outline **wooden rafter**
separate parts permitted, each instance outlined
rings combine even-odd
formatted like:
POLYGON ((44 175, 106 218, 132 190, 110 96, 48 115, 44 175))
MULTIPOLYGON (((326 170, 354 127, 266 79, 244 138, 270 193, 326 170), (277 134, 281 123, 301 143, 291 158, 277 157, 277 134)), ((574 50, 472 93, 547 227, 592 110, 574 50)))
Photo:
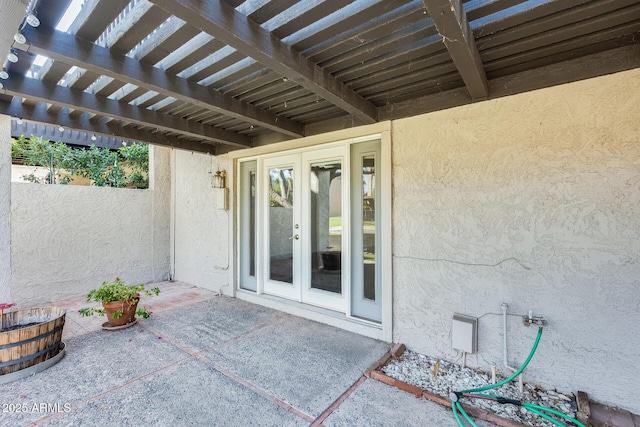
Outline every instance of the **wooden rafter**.
POLYGON ((190 137, 212 142, 232 145, 238 147, 247 147, 251 145, 250 138, 233 132, 188 121, 179 117, 171 116, 132 106, 128 104, 97 96, 76 89, 66 88, 15 74, 11 74, 10 78, 5 86, 5 93, 13 96, 27 98, 39 102, 50 103, 69 108, 102 116, 106 116, 141 126, 147 126, 167 132, 173 132, 190 137))
MULTIPOLYGON (((495 99, 548 87, 565 84, 571 82, 619 72, 640 67, 640 55, 638 55, 638 46, 621 40, 615 40, 611 42, 612 49, 604 49, 600 52, 583 56, 567 61, 556 62, 542 67, 504 76, 496 79, 492 79, 490 85, 491 89, 489 99, 495 99), (616 46, 615 41, 621 45, 616 46)), ((435 94, 398 103, 380 108, 381 120, 391 120, 466 105, 472 102, 465 93, 466 88, 458 88, 435 94)))
POLYGON ((296 122, 259 109, 230 97, 179 77, 169 75, 162 70, 123 55, 114 54, 106 48, 52 29, 41 26, 37 29, 24 28, 29 45, 17 45, 18 48, 37 54, 43 55, 55 60, 113 78, 152 91, 223 114, 291 136, 302 136, 304 127, 296 122))
POLYGON ((285 44, 259 25, 221 0, 203 2, 195 0, 150 0, 152 3, 250 57, 326 100, 367 123, 377 122, 377 107, 368 101, 313 62, 285 44))
POLYGON ((111 122, 107 123, 101 120, 90 120, 86 113, 77 118, 63 112, 50 112, 44 103, 40 103, 35 106, 22 104, 19 98, 15 98, 10 102, 0 100, 0 113, 14 117, 18 117, 26 121, 63 127, 109 137, 113 136, 138 141, 143 141, 152 144, 211 154, 216 154, 217 145, 181 139, 160 133, 137 129, 133 127, 111 122))
POLYGON ((470 94, 473 99, 480 99, 485 98, 489 95, 487 79, 475 40, 462 5, 462 0, 422 0, 429 14, 433 20, 470 94))

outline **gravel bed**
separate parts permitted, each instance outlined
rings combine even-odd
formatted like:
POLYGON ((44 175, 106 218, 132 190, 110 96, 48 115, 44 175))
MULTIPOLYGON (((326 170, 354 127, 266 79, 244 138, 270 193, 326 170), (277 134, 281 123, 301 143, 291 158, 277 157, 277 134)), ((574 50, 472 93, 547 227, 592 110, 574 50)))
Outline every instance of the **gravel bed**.
MULTIPOLYGON (((459 366, 441 359, 439 363, 437 378, 434 374, 434 368, 438 359, 407 350, 400 358, 390 360, 388 364, 381 368, 382 372, 391 377, 419 387, 434 394, 449 398, 450 392, 479 387, 491 384, 491 375, 479 370, 459 366)), ((483 393, 496 395, 520 400, 558 410, 575 418, 576 412, 576 406, 573 394, 566 395, 552 390, 544 390, 533 385, 525 382, 524 387, 524 393, 520 393, 517 381, 512 382, 495 389, 488 390, 483 393)), ((550 427, 555 426, 540 417, 522 408, 509 404, 500 404, 494 401, 471 398, 462 398, 463 403, 491 411, 504 418, 511 419, 526 425, 550 427)), ((497 382, 505 378, 498 376, 497 382)))

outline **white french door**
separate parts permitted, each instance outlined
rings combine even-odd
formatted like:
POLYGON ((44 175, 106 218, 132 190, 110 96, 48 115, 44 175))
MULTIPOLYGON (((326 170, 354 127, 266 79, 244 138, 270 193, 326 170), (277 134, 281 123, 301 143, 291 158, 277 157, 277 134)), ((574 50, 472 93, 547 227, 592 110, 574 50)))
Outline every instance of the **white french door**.
POLYGON ((346 305, 343 289, 343 240, 345 235, 343 231, 343 175, 344 147, 270 158, 263 160, 263 206, 262 223, 264 224, 262 254, 264 293, 270 294, 334 310, 345 311, 346 305))
POLYGON ((302 267, 301 298, 302 302, 344 312, 346 308, 344 277, 345 268, 348 264, 348 254, 345 228, 348 228, 348 214, 344 208, 349 203, 345 203, 344 178, 344 147, 338 147, 315 152, 308 152, 301 155, 303 174, 302 186, 303 190, 302 207, 304 227, 301 234, 302 240, 302 267))
POLYGON ((263 175, 261 196, 263 233, 262 248, 262 270, 265 293, 296 300, 300 298, 301 262, 302 242, 300 238, 301 230, 301 175, 299 154, 263 160, 263 175))
POLYGON ((241 161, 239 167, 239 288, 259 294, 267 294, 344 313, 348 317, 355 317, 377 323, 381 323, 381 265, 376 254, 380 245, 380 174, 378 168, 380 157, 380 141, 375 140, 353 144, 343 144, 292 153, 267 156, 241 161))

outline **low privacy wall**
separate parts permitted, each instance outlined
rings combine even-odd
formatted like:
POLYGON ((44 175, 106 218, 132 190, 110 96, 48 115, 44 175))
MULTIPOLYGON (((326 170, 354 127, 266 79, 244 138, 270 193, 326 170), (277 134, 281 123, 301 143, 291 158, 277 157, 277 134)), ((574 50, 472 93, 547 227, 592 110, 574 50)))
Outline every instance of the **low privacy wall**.
POLYGON ((144 283, 167 279, 169 274, 170 210, 169 150, 156 147, 150 151, 151 189, 145 190, 20 183, 11 183, 11 265, 12 274, 11 287, 12 299, 23 308, 46 302, 82 295, 105 280, 112 280, 117 276, 131 283, 144 283))
MULTIPOLYGON (((478 353, 467 357, 467 364, 489 370, 493 362, 503 371, 501 303, 508 303, 510 314, 524 314, 530 311, 549 320, 537 352, 525 373, 525 380, 568 391, 584 390, 593 398, 640 413, 639 387, 640 336, 637 331, 640 318, 640 93, 640 69, 396 121, 393 125, 394 251, 394 340, 420 352, 462 362, 462 354, 451 348, 452 315, 458 313, 479 317, 478 353)), ((520 317, 509 316, 507 339, 510 365, 520 366, 535 340, 537 328, 524 326, 520 317)))

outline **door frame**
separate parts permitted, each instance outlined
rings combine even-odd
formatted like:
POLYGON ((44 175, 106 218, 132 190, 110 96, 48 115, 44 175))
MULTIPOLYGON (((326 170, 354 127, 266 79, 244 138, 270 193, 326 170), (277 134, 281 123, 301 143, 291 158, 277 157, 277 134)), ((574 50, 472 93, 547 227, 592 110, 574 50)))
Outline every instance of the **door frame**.
MULTIPOLYGON (((260 146, 254 148, 229 152, 227 156, 233 164, 231 186, 230 214, 233 222, 229 236, 230 257, 233 261, 229 273, 229 280, 232 285, 225 294, 301 317, 327 324, 377 339, 391 342, 393 338, 392 312, 393 308, 392 293, 393 284, 392 239, 392 154, 391 121, 370 125, 260 146), (347 145, 380 139, 381 148, 380 171, 383 178, 381 182, 381 199, 385 202, 380 205, 380 230, 381 246, 379 250, 381 266, 382 296, 382 323, 375 323, 351 317, 348 303, 346 316, 338 316, 333 312, 304 304, 272 297, 264 294, 259 285, 256 292, 239 288, 239 212, 238 175, 240 162, 254 160, 277 154, 285 154, 335 146, 347 145)), ((258 270, 263 266, 258 265, 258 270)))

